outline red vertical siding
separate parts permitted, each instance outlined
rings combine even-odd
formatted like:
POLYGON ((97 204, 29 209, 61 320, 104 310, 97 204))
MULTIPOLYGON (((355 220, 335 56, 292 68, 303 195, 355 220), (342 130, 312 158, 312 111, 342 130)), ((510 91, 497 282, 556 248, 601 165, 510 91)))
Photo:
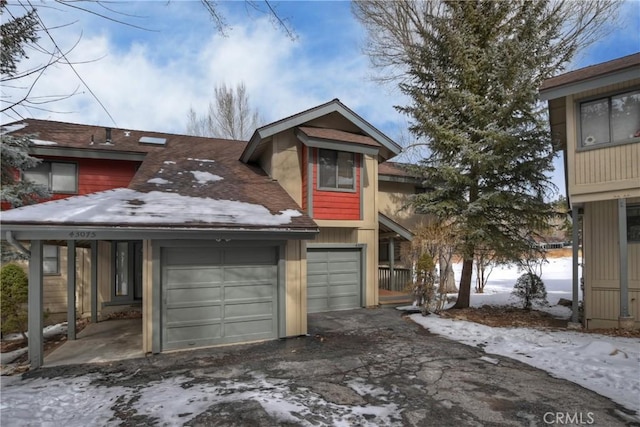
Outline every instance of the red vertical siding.
MULTIPOLYGON (((42 157, 45 160, 76 163, 78 176, 78 192, 73 194, 65 193, 54 193, 49 200, 63 199, 71 196, 87 194, 117 188, 127 187, 135 174, 141 162, 120 160, 88 159, 84 159, 60 157, 42 157)), ((11 208, 6 203, 2 203, 2 210, 11 208)))
POLYGON ((356 172, 355 176, 356 192, 351 192, 318 190, 317 174, 317 149, 312 149, 313 173, 313 218, 317 219, 338 220, 360 220, 360 196, 361 154, 355 154, 355 168, 356 172))
POLYGON ((78 162, 78 194, 87 194, 117 188, 127 187, 135 174, 140 162, 116 160, 80 159, 78 162))

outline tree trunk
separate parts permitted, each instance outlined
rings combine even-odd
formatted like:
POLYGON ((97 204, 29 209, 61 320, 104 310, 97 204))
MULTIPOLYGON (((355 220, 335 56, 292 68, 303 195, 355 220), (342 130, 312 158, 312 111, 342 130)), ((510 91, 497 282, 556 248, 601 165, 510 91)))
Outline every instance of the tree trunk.
POLYGON ((473 268, 473 257, 463 259, 463 266, 460 281, 458 296, 457 300, 455 304, 451 309, 459 309, 468 308, 470 305, 470 293, 471 283, 473 268))

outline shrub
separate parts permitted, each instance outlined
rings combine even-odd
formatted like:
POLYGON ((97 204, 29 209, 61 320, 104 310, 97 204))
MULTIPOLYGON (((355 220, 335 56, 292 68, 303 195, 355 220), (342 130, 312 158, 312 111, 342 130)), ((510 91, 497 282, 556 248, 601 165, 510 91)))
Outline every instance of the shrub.
POLYGON ((28 314, 27 310, 28 298, 28 276, 21 267, 15 264, 6 264, 0 271, 0 308, 2 324, 1 329, 3 334, 7 333, 20 332, 26 342, 27 339, 26 332, 28 328, 28 314))
POLYGON ((423 315, 426 315, 435 296, 435 292, 437 277, 435 270, 435 264, 432 257, 427 253, 421 255, 415 266, 416 274, 415 281, 411 284, 412 292, 415 301, 417 305, 421 306, 423 315))
POLYGON ((546 299, 547 295, 544 283, 538 275, 533 273, 528 272, 520 276, 517 280, 512 294, 521 300, 523 304, 523 308, 527 310, 531 309, 533 304, 546 304, 547 300, 546 299))

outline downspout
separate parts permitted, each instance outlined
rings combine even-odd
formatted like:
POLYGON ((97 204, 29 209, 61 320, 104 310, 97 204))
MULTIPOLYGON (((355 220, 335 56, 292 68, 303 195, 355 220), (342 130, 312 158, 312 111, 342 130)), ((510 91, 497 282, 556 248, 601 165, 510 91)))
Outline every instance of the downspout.
POLYGON ((6 238, 7 242, 28 258, 30 258, 31 254, 29 250, 24 247, 19 241, 15 240, 15 239, 11 231, 7 231, 6 234, 6 238))

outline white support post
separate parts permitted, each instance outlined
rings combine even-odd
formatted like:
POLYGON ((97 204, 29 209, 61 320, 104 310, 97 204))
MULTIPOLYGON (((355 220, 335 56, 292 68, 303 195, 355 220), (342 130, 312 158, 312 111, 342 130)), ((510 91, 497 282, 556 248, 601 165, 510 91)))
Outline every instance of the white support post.
POLYGON ((67 243, 67 314, 68 340, 76 340, 76 278, 77 274, 76 269, 76 244, 75 240, 69 240, 67 243))
POLYGON ((35 369, 40 368, 43 364, 44 354, 43 341, 43 274, 43 245, 41 240, 35 240, 31 242, 30 250, 29 271, 28 294, 28 351, 31 368, 35 369))

